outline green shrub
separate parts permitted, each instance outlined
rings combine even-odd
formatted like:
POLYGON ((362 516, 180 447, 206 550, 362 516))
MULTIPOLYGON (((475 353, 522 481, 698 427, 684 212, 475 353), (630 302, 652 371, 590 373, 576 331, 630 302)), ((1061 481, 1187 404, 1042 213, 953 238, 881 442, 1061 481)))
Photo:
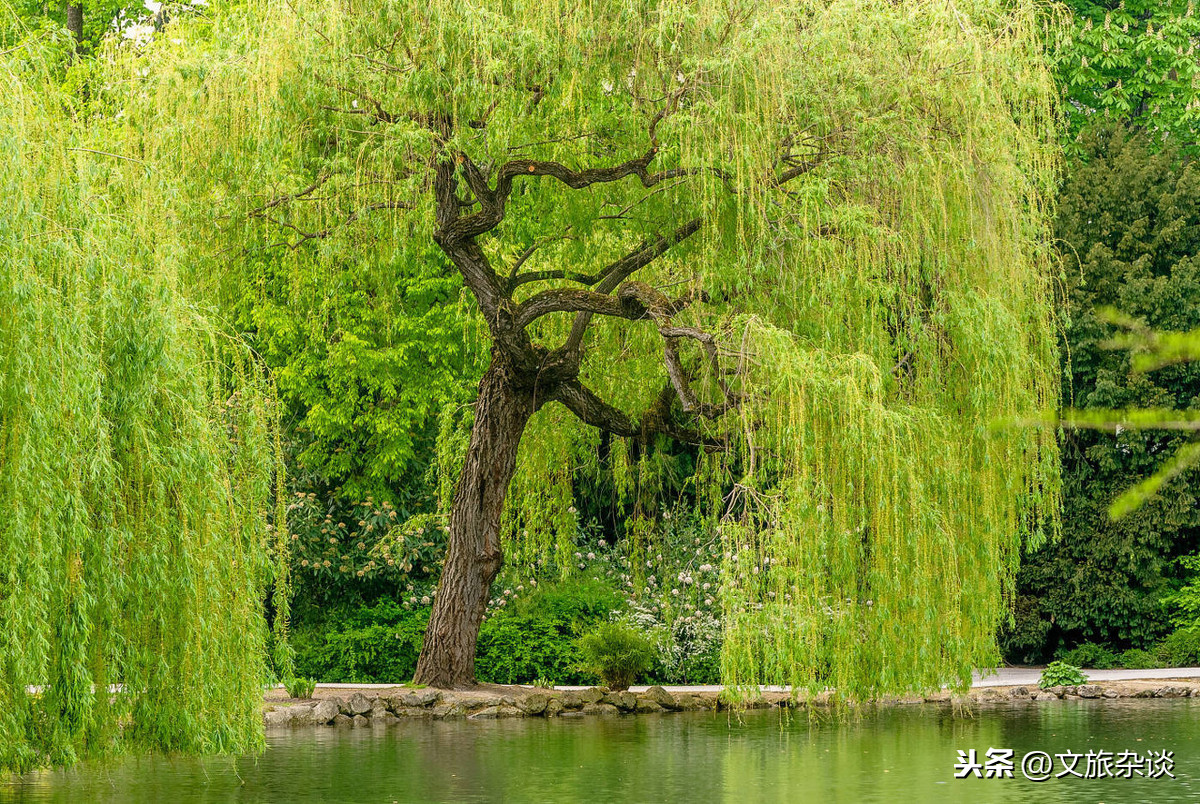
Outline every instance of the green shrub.
POLYGON ((562 684, 586 684, 592 679, 580 668, 579 637, 621 607, 622 600, 615 587, 596 579, 574 579, 557 584, 544 586, 493 612, 481 627, 477 648, 476 673, 480 681, 494 683, 527 683, 535 679, 553 679, 562 684))
POLYGON ((295 651, 296 673, 325 682, 358 683, 401 683, 410 680, 415 670, 429 614, 429 608, 405 609, 397 601, 385 599, 371 606, 366 605, 335 613, 323 622, 307 624, 294 630, 292 640, 295 651))
POLYGON ((1071 686, 1086 683, 1087 677, 1080 672, 1080 668, 1067 664, 1061 660, 1050 663, 1043 672, 1038 683, 1039 688, 1044 689, 1057 686, 1071 686))
POLYGON ((1183 667, 1200 666, 1200 628, 1179 628, 1159 643, 1155 650, 1158 658, 1165 667, 1183 667))
POLYGON ((1117 654, 1106 647, 1098 644, 1088 642, 1064 653, 1059 657, 1065 664, 1077 667, 1084 667, 1096 669, 1109 669, 1120 666, 1120 658, 1117 654))
POLYGON ((603 683, 615 690, 625 690, 648 670, 654 660, 654 647, 648 638, 627 624, 619 622, 607 622, 587 634, 580 640, 579 645, 583 668, 600 676, 603 683))
POLYGON ((1125 651, 1121 656, 1121 666, 1128 669, 1151 669, 1161 666, 1159 661, 1153 653, 1140 649, 1134 648, 1125 651))
POLYGON ((316 682, 310 678, 296 677, 285 682, 285 687, 290 697, 298 699, 310 699, 315 689, 316 682))

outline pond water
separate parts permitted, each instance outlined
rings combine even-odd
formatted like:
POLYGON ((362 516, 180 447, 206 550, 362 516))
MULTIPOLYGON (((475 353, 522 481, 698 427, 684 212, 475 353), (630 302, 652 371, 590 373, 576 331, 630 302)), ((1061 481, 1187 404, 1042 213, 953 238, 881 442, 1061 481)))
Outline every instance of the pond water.
POLYGON ((386 728, 316 729, 270 733, 268 750, 258 758, 178 759, 132 756, 104 766, 86 763, 67 770, 39 772, 0 786, 1 802, 373 802, 665 802, 750 804, 754 802, 1105 802, 1194 802, 1200 800, 1200 699, 1144 701, 1058 702, 976 709, 973 716, 956 715, 948 708, 921 706, 874 711, 848 723, 811 723, 803 712, 786 721, 778 710, 752 711, 738 719, 712 712, 658 716, 531 719, 472 722, 407 721, 386 728), (1034 750, 1057 753, 1173 751, 1175 778, 1053 778, 1037 784, 1021 776, 1021 757, 1034 750), (981 762, 988 748, 1014 748, 1015 771, 1012 779, 954 779, 958 750, 975 748, 981 762))

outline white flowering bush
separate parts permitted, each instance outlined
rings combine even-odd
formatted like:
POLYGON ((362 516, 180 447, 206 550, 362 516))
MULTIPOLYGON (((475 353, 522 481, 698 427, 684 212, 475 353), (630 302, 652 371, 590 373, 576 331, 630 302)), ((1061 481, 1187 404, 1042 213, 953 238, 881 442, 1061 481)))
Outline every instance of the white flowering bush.
POLYGON ((595 524, 578 528, 571 573, 564 580, 545 564, 523 573, 517 568, 507 568, 495 584, 487 615, 495 617, 538 588, 538 583, 569 583, 571 578, 609 584, 619 592, 622 605, 611 618, 629 624, 648 636, 654 646, 655 662, 649 674, 657 681, 668 683, 714 683, 718 682, 722 629, 719 583, 721 555, 719 535, 703 526, 688 511, 666 510, 652 527, 644 528, 637 539, 632 534, 615 544, 603 537, 595 524))

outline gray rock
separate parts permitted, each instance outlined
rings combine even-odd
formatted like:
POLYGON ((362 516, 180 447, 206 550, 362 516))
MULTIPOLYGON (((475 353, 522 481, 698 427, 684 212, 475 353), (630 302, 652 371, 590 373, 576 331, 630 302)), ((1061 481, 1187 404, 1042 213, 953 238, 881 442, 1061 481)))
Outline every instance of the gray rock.
POLYGON ((462 693, 447 693, 442 702, 456 704, 468 710, 474 710, 504 704, 505 698, 468 692, 462 693))
POLYGON ((532 693, 521 698, 517 703, 517 707, 527 715, 538 715, 544 712, 549 702, 549 696, 543 693, 532 693))
POLYGON ((1010 690, 1009 695, 1013 698, 1030 698, 1030 693, 1027 687, 1019 686, 1010 690))
POLYGON ((339 713, 346 715, 350 715, 351 714, 345 701, 339 697, 335 697, 330 699, 338 708, 339 713))
POLYGON ((293 713, 290 707, 276 709, 270 710, 264 713, 264 725, 268 728, 274 728, 285 727, 291 724, 293 713))
POLYGON ((387 713, 388 715, 387 703, 381 698, 377 697, 371 700, 371 706, 369 714, 372 719, 376 719, 387 713))
POLYGON ((558 715, 563 712, 564 706, 559 697, 551 697, 547 702, 546 708, 543 713, 545 717, 553 717, 558 715))
POLYGON ((588 703, 583 706, 582 714, 587 715, 619 715, 620 711, 617 707, 607 703, 588 703))
POLYGON ((350 699, 347 704, 347 713, 353 716, 364 715, 372 709, 372 703, 362 692, 356 692, 350 699))
POLYGON ((1104 689, 1102 694, 1104 698, 1109 699, 1114 699, 1120 697, 1120 690, 1108 688, 1110 689, 1104 689))
POLYGON ((343 713, 340 713, 333 718, 333 725, 338 726, 353 726, 353 719, 349 716, 343 713))
POLYGON ((390 725, 399 722, 399 718, 389 711, 385 709, 378 715, 372 714, 371 721, 372 725, 390 725))
POLYGON ((1101 697, 1103 693, 1103 689, 1097 685, 1080 685, 1078 688, 1078 695, 1082 698, 1092 699, 1101 697))
POLYGON ((643 696, 636 699, 636 712, 641 713, 656 713, 663 712, 664 708, 654 700, 643 696))
POLYGON ((487 707, 468 716, 471 719, 493 719, 517 717, 523 716, 521 710, 514 706, 502 705, 496 705, 487 707))
POLYGON ((637 706, 637 696, 633 693, 626 691, 620 692, 609 692, 603 695, 601 702, 611 705, 624 712, 629 712, 635 710, 637 706))
POLYGON ((601 701, 606 691, 596 687, 592 687, 579 692, 580 698, 584 705, 597 703, 601 701))
POLYGON ((323 725, 326 721, 318 722, 314 714, 315 706, 309 706, 308 705, 291 707, 292 713, 292 725, 301 726, 323 725))
POLYGON ((432 717, 436 719, 450 719, 462 717, 466 714, 466 709, 457 701, 452 703, 442 703, 435 706, 430 710, 432 717))
POLYGON ((324 725, 329 723, 339 712, 337 704, 331 700, 319 700, 312 708, 309 714, 312 723, 319 725, 324 725))
POLYGON ((403 704, 407 706, 416 707, 429 707, 434 705, 440 701, 442 697, 442 692, 432 689, 421 689, 408 692, 403 695, 403 704))
POLYGON ((1180 698, 1189 696, 1190 689, 1187 687, 1171 685, 1167 685, 1154 690, 1154 697, 1161 698, 1180 698))
POLYGON ((560 697, 560 702, 565 709, 572 710, 581 708, 585 702, 580 691, 564 691, 560 697))
POLYGON ((1033 700, 1042 701, 1052 701, 1059 700, 1059 696, 1048 690, 1037 693, 1033 700))
POLYGON ((352 719, 353 725, 356 727, 362 727, 369 726, 371 722, 369 718, 362 714, 355 714, 352 719))
POLYGON ((662 708, 667 709, 676 709, 677 705, 675 697, 661 686, 655 685, 646 690, 641 697, 645 698, 657 704, 662 708))

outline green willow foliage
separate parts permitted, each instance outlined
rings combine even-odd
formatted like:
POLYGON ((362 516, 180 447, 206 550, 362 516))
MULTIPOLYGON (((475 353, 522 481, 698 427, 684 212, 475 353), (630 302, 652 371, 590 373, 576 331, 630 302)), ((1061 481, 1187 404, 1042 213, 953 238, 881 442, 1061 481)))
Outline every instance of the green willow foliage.
POLYGON ((266 514, 276 468, 268 390, 248 362, 179 292, 177 256, 130 211, 138 206, 123 190, 122 170, 140 176, 145 166, 92 151, 77 136, 36 46, 0 66, 0 192, 8 207, 0 222, 0 554, 0 770, 21 769, 129 747, 197 752, 254 750, 262 745, 260 705, 267 650, 262 601, 269 573, 266 514))
MULTIPOLYGON (((150 167, 150 182, 205 268, 238 275, 243 255, 270 250, 286 255, 272 263, 296 283, 314 282, 355 258, 384 276, 446 269, 433 243, 430 164, 443 149, 463 150, 485 168, 513 158, 553 159, 575 168, 612 165, 646 152, 657 113, 655 169, 679 169, 676 179, 648 191, 630 180, 579 193, 547 179, 518 182, 504 224, 479 243, 497 268, 592 270, 692 214, 715 224, 640 272, 638 279, 703 297, 676 319, 720 334, 743 404, 707 429, 730 449, 704 456, 690 485, 724 540, 725 681, 834 685, 848 698, 969 681, 971 666, 992 662, 1021 543, 1041 540, 1058 507, 1058 455, 1052 432, 993 426, 1058 404, 1057 358, 1051 311, 1047 200, 1057 179, 1057 124, 1038 8, 982 0, 954 3, 841 0, 834 2, 521 2, 506 0, 357 3, 303 1, 298 3, 251 2, 203 24, 179 25, 131 66, 123 80, 133 98, 121 146, 150 167), (766 180, 779 171, 780 142, 806 174, 779 192, 766 180), (430 130, 443 117, 459 122, 440 144, 430 130)), ((623 443, 597 450, 598 436, 557 405, 547 405, 526 431, 505 519, 510 562, 550 559, 567 572, 576 528, 571 475, 607 455, 620 493, 655 484, 638 449, 623 443)), ((581 379, 625 412, 644 410, 663 388, 662 343, 652 326, 594 323, 581 379)), ((437 464, 452 478, 469 412, 449 410, 437 464)), ((482 348, 485 331, 472 307, 448 300, 467 348, 482 348)), ((570 321, 549 315, 530 327, 534 338, 557 343, 570 321)), ((715 400, 716 381, 692 354, 697 388, 715 400)), ((653 521, 638 520, 629 531, 648 546, 657 538, 653 521)))

